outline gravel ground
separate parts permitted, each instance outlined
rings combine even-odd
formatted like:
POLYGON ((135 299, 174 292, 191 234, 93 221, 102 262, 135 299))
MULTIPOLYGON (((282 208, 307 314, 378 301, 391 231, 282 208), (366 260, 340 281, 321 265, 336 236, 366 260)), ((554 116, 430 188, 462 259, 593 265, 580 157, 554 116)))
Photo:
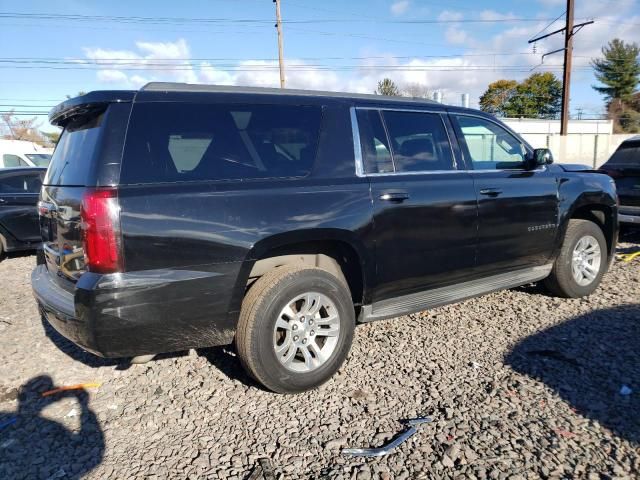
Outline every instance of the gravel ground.
MULTIPOLYGON (((617 261, 600 289, 589 298, 577 300, 553 299, 532 286, 503 292, 406 317, 358 327, 351 355, 339 374, 318 390, 297 396, 274 395, 258 388, 243 373, 232 351, 220 348, 169 356, 141 365, 99 359, 81 351, 42 324, 30 292, 29 275, 35 260, 34 256, 6 258, 0 265, 0 350, 0 478, 247 478, 259 457, 270 457, 279 478, 409 479, 418 478, 639 478, 640 468, 640 258, 628 263, 617 261), (435 422, 419 427, 419 433, 388 457, 370 460, 347 458, 339 453, 344 446, 378 446, 403 428, 400 419, 429 415, 435 422), (56 386, 86 382, 101 382, 102 386, 40 398, 39 393, 56 386), (620 394, 623 384, 633 391, 627 395, 620 394)), ((630 236, 619 248, 629 251, 640 249, 640 236, 630 236)))

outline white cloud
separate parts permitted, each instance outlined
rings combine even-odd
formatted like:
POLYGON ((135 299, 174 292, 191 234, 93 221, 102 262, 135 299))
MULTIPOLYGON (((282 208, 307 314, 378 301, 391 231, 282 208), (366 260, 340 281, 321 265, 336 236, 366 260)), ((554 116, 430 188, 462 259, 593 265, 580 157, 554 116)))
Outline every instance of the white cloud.
POLYGON ((491 10, 483 10, 480 14, 480 19, 485 21, 508 20, 516 18, 516 16, 512 13, 502 13, 491 10))
POLYGON ((457 26, 453 25, 448 27, 445 33, 445 37, 447 41, 452 44, 459 45, 466 43, 468 41, 469 37, 468 33, 464 30, 457 26))
MULTIPOLYGON (((453 22, 444 30, 448 42, 474 49, 466 52, 474 55, 425 60, 417 58, 400 60, 403 51, 385 52, 368 51, 372 59, 360 61, 355 69, 350 71, 333 71, 292 58, 286 58, 286 86, 291 88, 372 93, 381 79, 388 76, 399 85, 418 84, 430 90, 442 90, 446 102, 458 103, 460 93, 471 93, 472 102, 476 101, 490 82, 503 78, 521 79, 529 75, 531 68, 540 64, 542 54, 560 47, 563 40, 561 35, 538 42, 536 55, 532 55, 527 40, 549 23, 545 21, 508 28, 484 41, 474 38, 455 21, 462 18, 453 11, 447 14, 453 22), (509 56, 493 55, 493 52, 520 52, 509 56), (517 71, 505 69, 501 66, 516 67, 517 71)), ((137 88, 149 81, 183 81, 224 85, 279 86, 278 61, 246 60, 222 67, 210 62, 193 62, 188 43, 184 39, 173 42, 139 42, 130 50, 112 50, 104 48, 86 48, 86 57, 104 67, 97 74, 97 79, 113 88, 137 88), (171 59, 171 66, 159 61, 171 59)), ((640 42, 640 30, 634 25, 640 22, 640 12, 631 9, 630 0, 620 0, 628 7, 613 14, 598 16, 595 24, 586 27, 576 35, 574 58, 574 80, 588 85, 594 82, 591 70, 587 68, 591 59, 600 55, 600 48, 613 38, 618 37, 628 42, 640 42)), ((533 71, 545 71, 549 66, 562 64, 562 54, 545 58, 543 66, 533 71)), ((585 0, 585 8, 593 8, 597 0, 585 0)), ((600 102, 600 98, 594 91, 593 102, 600 102)), ((483 14, 487 17, 497 12, 483 14)))
POLYGON ((455 21, 459 21, 463 19, 464 15, 463 13, 458 11, 444 10, 439 14, 438 19, 439 21, 448 22, 455 21))
POLYGON ((191 55, 188 44, 185 39, 179 39, 175 42, 136 42, 137 51, 123 50, 113 50, 101 48, 84 48, 86 57, 97 64, 105 66, 105 70, 98 70, 97 76, 98 80, 110 83, 119 83, 129 86, 139 86, 140 82, 146 78, 139 74, 134 74, 129 77, 125 72, 138 70, 147 71, 152 71, 157 75, 162 75, 174 81, 195 83, 198 79, 189 60, 191 55))
POLYGON ((397 0, 399 1, 395 1, 390 7, 390 10, 392 14, 397 16, 402 15, 408 11, 410 5, 410 1, 408 0, 397 0))

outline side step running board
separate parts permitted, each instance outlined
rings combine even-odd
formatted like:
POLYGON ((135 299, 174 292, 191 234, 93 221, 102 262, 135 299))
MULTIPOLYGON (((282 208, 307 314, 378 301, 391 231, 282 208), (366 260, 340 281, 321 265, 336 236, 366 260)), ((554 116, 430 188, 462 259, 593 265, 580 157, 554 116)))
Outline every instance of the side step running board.
POLYGON ((361 322, 380 320, 416 312, 464 300, 500 290, 519 286, 544 279, 548 276, 554 264, 549 264, 543 266, 533 267, 470 281, 450 286, 438 288, 407 295, 397 298, 386 300, 363 306, 359 320, 361 322))

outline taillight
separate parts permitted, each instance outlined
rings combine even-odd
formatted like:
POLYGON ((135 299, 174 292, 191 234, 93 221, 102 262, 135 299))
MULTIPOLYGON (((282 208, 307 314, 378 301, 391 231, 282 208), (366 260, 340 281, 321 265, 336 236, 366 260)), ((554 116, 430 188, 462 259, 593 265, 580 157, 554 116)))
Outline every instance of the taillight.
POLYGON ((87 191, 83 197, 81 209, 81 216, 83 231, 83 246, 86 266, 89 271, 100 273, 111 273, 121 271, 122 267, 120 220, 120 211, 116 188, 104 188, 87 191))

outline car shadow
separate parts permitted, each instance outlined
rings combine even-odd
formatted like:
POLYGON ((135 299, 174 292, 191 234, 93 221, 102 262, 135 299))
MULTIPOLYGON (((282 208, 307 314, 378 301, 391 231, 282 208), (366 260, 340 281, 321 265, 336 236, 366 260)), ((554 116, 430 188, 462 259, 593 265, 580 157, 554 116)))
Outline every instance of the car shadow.
POLYGON ((214 366, 230 379, 239 381, 246 386, 257 388, 264 390, 262 386, 253 380, 245 371, 242 367, 233 347, 234 346, 222 346, 197 349, 196 351, 198 355, 206 358, 208 362, 214 366))
MULTIPOLYGON (((619 242, 630 243, 640 245, 640 227, 636 228, 630 228, 628 227, 621 230, 619 237, 619 242)), ((618 253, 630 253, 623 250, 638 250, 633 248, 631 249, 618 249, 618 253)))
POLYGON ((49 323, 42 314, 41 319, 46 336, 51 340, 58 349, 74 360, 82 363, 92 368, 96 368, 110 366, 116 366, 120 369, 126 369, 130 364, 129 359, 110 359, 99 357, 82 349, 56 331, 49 323))
POLYGON ((518 372, 543 382, 582 415, 597 421, 618 436, 636 443, 640 443, 640 318, 640 303, 607 309, 596 310, 572 319, 526 338, 515 346, 505 357, 505 362, 518 372))
MULTIPOLYGON (((27 478, 31 479, 82 478, 102 462, 105 450, 105 442, 103 433, 96 416, 88 406, 88 393, 83 389, 66 391, 42 398, 41 393, 55 388, 52 380, 49 376, 43 375, 31 379, 21 387, 16 411, 0 411, 0 479, 27 478), (80 420, 80 428, 70 428, 61 422, 42 417, 43 409, 64 398, 75 398, 77 404, 72 410, 80 420)), ((70 418, 70 423, 75 423, 75 419, 70 418)))
POLYGON ((5 260, 16 258, 21 258, 26 257, 33 256, 36 254, 36 250, 23 250, 25 251, 9 252, 4 252, 0 253, 0 262, 4 261, 5 260))

